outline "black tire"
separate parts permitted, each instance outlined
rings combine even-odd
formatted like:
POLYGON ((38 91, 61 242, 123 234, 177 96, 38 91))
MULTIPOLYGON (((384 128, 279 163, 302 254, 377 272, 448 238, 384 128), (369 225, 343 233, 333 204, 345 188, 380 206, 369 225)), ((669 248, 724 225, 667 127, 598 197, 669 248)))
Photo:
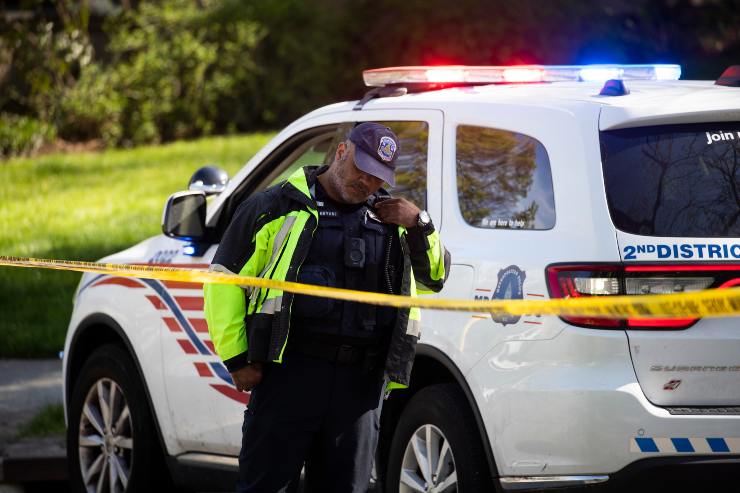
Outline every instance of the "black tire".
POLYGON ((68 409, 67 451, 70 488, 72 492, 96 491, 102 471, 109 476, 103 477, 101 489, 106 492, 111 491, 109 467, 121 473, 118 477, 127 476, 127 480, 117 479, 113 491, 169 491, 171 484, 145 391, 132 358, 124 349, 116 345, 104 345, 93 352, 84 364, 74 384, 68 409), (116 409, 108 413, 110 425, 105 424, 104 405, 99 399, 100 395, 107 396, 103 401, 112 402, 116 409), (82 413, 87 398, 90 398, 90 411, 97 419, 94 425, 92 419, 82 413), (87 482, 90 489, 86 488, 81 462, 87 471, 98 471, 90 475, 87 482), (84 447, 80 447, 80 434, 87 436, 84 447), (94 467, 99 458, 100 471, 94 467), (96 411, 94 404, 96 399, 99 407, 96 411), (99 432, 102 423, 104 434, 99 432), (119 428, 115 429, 115 422, 119 423, 119 428), (91 445, 99 441, 100 445, 91 445))
MULTIPOLYGON (((414 434, 436 429, 430 433, 441 432, 442 444, 445 440, 451 450, 457 479, 457 488, 452 487, 448 490, 463 493, 489 492, 494 490, 481 439, 473 414, 461 389, 453 384, 437 384, 423 388, 414 395, 402 413, 394 434, 389 451, 385 487, 385 493, 398 493, 405 454, 414 434)), ((438 485, 450 474, 449 468, 445 474, 444 469, 435 480, 439 480, 438 485)), ((419 469, 415 475, 424 481, 423 475, 419 469)), ((412 468, 406 470, 413 475, 412 468)), ((449 455, 446 462, 450 462, 449 455)))

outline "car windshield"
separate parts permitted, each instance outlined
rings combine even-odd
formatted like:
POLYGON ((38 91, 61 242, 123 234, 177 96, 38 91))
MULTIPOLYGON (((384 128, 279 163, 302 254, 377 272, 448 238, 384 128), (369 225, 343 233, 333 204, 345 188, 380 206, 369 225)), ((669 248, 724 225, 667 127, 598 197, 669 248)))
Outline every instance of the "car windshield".
POLYGON ((702 124, 670 125, 601 131, 601 150, 607 199, 612 220, 618 229, 633 234, 670 237, 740 237, 740 123, 706 123, 702 124))

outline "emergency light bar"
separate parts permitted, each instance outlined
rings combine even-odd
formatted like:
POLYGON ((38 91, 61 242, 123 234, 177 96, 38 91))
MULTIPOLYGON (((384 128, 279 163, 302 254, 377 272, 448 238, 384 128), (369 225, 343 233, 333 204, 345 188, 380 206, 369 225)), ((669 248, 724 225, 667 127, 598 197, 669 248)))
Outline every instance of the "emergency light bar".
POLYGON ((363 71, 363 78, 366 86, 375 87, 398 85, 469 85, 571 81, 594 81, 601 82, 612 79, 625 80, 679 80, 681 73, 680 65, 660 64, 650 65, 564 65, 478 66, 420 66, 390 67, 363 71))

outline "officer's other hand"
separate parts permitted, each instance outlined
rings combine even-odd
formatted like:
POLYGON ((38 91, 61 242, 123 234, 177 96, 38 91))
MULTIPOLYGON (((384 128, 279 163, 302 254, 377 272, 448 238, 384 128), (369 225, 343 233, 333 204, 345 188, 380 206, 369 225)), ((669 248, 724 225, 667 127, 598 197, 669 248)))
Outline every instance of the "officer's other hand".
POLYGON ((250 391, 258 384, 259 384, 262 378, 262 363, 252 363, 230 374, 238 392, 246 391, 250 391))
POLYGON ((406 199, 398 197, 376 202, 375 207, 377 214, 383 222, 400 225, 409 228, 416 226, 420 210, 415 204, 406 199))

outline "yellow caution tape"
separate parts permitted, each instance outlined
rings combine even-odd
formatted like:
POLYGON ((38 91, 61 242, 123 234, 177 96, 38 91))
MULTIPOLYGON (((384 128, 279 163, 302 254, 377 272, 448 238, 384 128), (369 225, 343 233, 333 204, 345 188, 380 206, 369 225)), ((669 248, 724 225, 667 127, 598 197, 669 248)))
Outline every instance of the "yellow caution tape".
POLYGON ((418 307, 428 309, 458 311, 489 312, 496 315, 544 315, 619 318, 690 318, 736 316, 740 314, 740 288, 713 289, 687 293, 660 295, 620 296, 608 296, 543 300, 489 300, 441 299, 430 297, 415 298, 404 296, 335 288, 206 271, 201 269, 189 269, 141 265, 99 263, 0 256, 0 266, 31 267, 97 273, 119 276, 199 283, 214 283, 275 289, 293 293, 400 308, 418 307))

